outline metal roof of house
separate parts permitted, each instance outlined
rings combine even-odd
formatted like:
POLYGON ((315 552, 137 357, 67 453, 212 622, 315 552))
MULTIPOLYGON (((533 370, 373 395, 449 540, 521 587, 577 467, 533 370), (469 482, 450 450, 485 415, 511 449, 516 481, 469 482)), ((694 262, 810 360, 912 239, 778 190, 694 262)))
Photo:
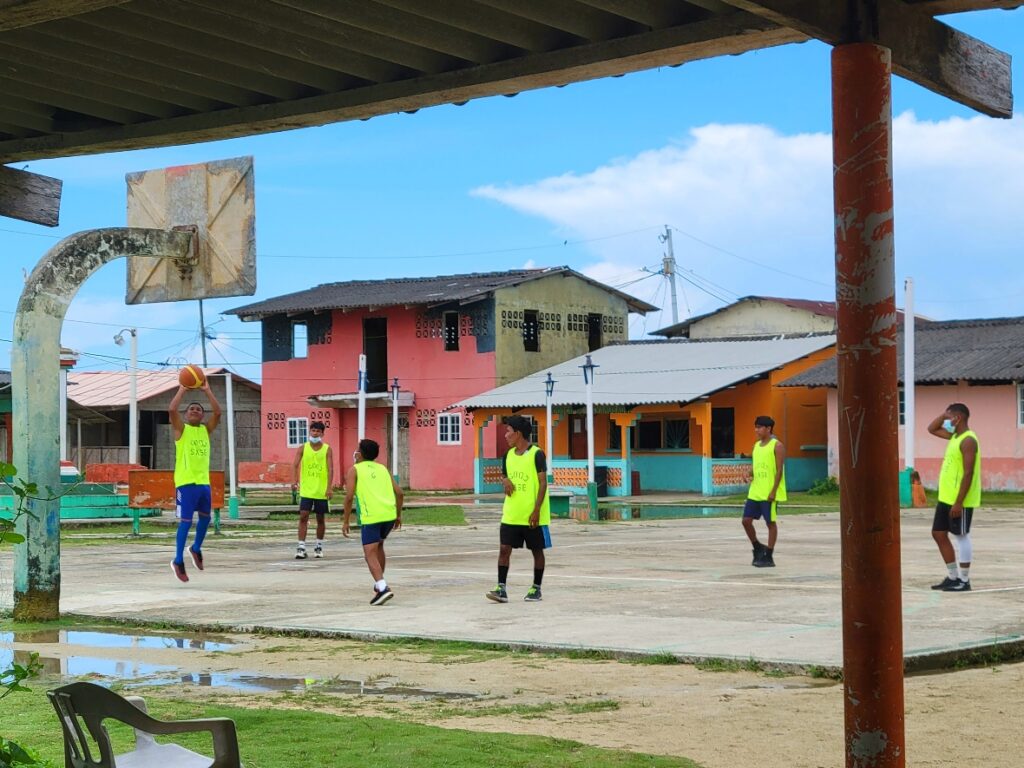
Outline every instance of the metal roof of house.
MULTIPOLYGON (((68 397, 80 406, 96 409, 117 409, 127 407, 130 400, 130 374, 126 371, 109 372, 105 371, 73 371, 68 373, 68 397)), ((141 403, 146 400, 176 389, 178 385, 178 370, 163 370, 159 371, 139 370, 137 377, 137 400, 141 403)), ((260 385, 233 373, 233 381, 258 390, 260 385)), ((224 374, 227 368, 204 368, 207 375, 224 374)))
POLYGON ((370 307, 427 305, 434 306, 456 302, 466 304, 486 298, 496 290, 551 276, 575 277, 623 299, 631 311, 641 313, 657 311, 657 307, 601 283, 564 266, 558 267, 427 277, 350 281, 324 284, 305 290, 265 300, 229 310, 224 314, 234 314, 245 320, 255 320, 272 315, 370 307))
MULTIPOLYGON (((992 382, 1024 381, 1024 317, 935 321, 917 325, 915 337, 915 381, 919 384, 934 384, 959 381, 992 382)), ((837 366, 834 358, 786 380, 781 386, 837 387, 837 366)), ((901 326, 898 333, 897 355, 899 382, 903 382, 903 334, 901 326)))
MULTIPOLYGON (((357 119, 574 82, 807 40, 807 34, 716 0, 373 0, 21 0, 0 2, 0 163, 212 140, 357 119)), ((1020 0, 905 0, 928 15, 1018 5, 1020 0)), ((896 71, 914 80, 921 76, 896 62, 896 71)))
MULTIPOLYGON (((629 406, 647 404, 692 402, 726 388, 761 376, 790 362, 835 344, 837 338, 830 334, 752 340, 675 340, 637 341, 603 347, 589 354, 597 367, 591 393, 594 406, 629 406)), ((585 389, 581 367, 586 360, 584 355, 451 405, 470 409, 545 407, 545 380, 549 369, 556 382, 552 402, 556 407, 585 404, 585 389)))
POLYGON ((0 390, 2 390, 10 387, 11 381, 11 373, 8 371, 0 371, 0 390))
POLYGON ((651 332, 651 335, 663 336, 667 338, 682 336, 695 323, 719 314, 745 302, 752 301, 760 301, 779 304, 796 309, 801 309, 813 314, 832 318, 836 318, 836 307, 835 302, 761 296, 752 295, 739 298, 734 302, 724 307, 699 315, 687 319, 675 324, 651 332))

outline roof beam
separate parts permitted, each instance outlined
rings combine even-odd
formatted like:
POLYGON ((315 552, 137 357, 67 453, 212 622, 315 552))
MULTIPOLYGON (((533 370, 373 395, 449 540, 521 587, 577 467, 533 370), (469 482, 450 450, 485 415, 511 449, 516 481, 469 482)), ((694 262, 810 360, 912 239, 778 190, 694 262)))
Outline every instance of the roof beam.
POLYGON ((849 2, 822 2, 818 0, 725 0, 731 5, 770 21, 834 45, 861 42, 874 43, 892 50, 893 71, 905 78, 978 111, 994 117, 1011 118, 1013 109, 1010 64, 1010 56, 931 17, 932 8, 922 3, 916 8, 900 0, 853 0, 849 2))
POLYGON ((59 210, 62 188, 61 180, 11 168, 6 166, 0 166, 0 215, 47 226, 57 226, 59 222, 59 210))
POLYGON ((303 99, 101 129, 34 138, 0 141, 0 160, 6 162, 198 142, 371 117, 443 104, 593 79, 759 49, 805 40, 807 36, 743 12, 717 16, 687 25, 475 67, 303 99))
POLYGON ((6 31, 90 12, 110 6, 126 3, 130 0, 0 0, 0 31, 6 31))

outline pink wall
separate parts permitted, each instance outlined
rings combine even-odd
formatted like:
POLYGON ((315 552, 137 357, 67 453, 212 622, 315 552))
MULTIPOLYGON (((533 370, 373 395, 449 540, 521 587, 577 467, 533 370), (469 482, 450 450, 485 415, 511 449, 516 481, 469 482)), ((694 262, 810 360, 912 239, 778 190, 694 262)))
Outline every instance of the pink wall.
MULTIPOLYGON (((982 488, 994 490, 1024 490, 1024 428, 1019 425, 1017 386, 1011 384, 986 386, 962 384, 945 386, 917 386, 916 391, 915 446, 915 469, 921 474, 923 484, 930 488, 936 487, 942 459, 947 442, 926 432, 928 424, 950 404, 956 402, 963 402, 971 410, 970 427, 978 436, 982 451, 982 488)), ((829 445, 829 474, 838 476, 838 413, 837 390, 830 388, 828 398, 829 445)), ((905 428, 899 428, 899 456, 901 470, 905 465, 904 446, 905 428)))
MULTIPOLYGON (((401 479, 412 488, 429 490, 473 487, 473 433, 463 417, 461 445, 439 445, 437 439, 437 414, 452 403, 496 386, 494 352, 476 353, 476 338, 470 334, 460 337, 460 350, 445 352, 443 338, 422 331, 417 338, 418 309, 390 308, 374 312, 362 310, 347 313, 335 310, 329 343, 308 346, 308 358, 263 364, 263 461, 282 461, 294 454, 287 446, 287 434, 269 414, 281 413, 288 417, 312 417, 323 409, 312 409, 305 398, 317 394, 355 393, 357 386, 358 357, 362 352, 363 318, 368 317, 388 317, 388 378, 398 377, 402 391, 412 391, 416 400, 409 410, 409 478, 401 479)), ((357 445, 357 411, 353 409, 330 409, 327 414, 330 422, 325 438, 334 449, 336 478, 351 465, 351 455, 357 445)), ((381 443, 381 461, 390 466, 390 446, 386 430, 391 409, 390 402, 384 407, 367 407, 366 436, 381 443)))

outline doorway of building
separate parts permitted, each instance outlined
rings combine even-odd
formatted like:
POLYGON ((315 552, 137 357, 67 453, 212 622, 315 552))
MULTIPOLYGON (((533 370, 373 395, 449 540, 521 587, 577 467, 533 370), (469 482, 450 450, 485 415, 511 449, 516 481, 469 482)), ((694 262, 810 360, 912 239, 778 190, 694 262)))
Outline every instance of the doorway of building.
POLYGON ((711 450, 713 458, 735 458, 735 415, 734 408, 712 408, 711 439, 711 450))
POLYGON ((363 351, 366 356, 367 375, 366 388, 367 393, 388 392, 387 319, 388 318, 365 318, 363 322, 363 351))
POLYGON ((586 459, 588 438, 586 419, 586 415, 572 415, 570 423, 570 459, 586 459))

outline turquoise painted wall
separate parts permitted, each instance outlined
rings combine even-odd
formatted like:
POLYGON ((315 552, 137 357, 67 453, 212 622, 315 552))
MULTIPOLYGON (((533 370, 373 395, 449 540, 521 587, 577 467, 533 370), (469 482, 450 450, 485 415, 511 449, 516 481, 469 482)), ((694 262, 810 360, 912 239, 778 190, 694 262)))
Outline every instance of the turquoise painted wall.
POLYGON ((640 454, 634 453, 632 457, 633 469, 640 472, 640 486, 643 490, 660 491, 669 490, 702 493, 704 488, 705 462, 701 456, 690 454, 640 454))
POLYGON ((785 466, 787 490, 796 491, 806 491, 818 481, 826 478, 828 474, 827 458, 823 456, 813 458, 786 458, 785 466))

